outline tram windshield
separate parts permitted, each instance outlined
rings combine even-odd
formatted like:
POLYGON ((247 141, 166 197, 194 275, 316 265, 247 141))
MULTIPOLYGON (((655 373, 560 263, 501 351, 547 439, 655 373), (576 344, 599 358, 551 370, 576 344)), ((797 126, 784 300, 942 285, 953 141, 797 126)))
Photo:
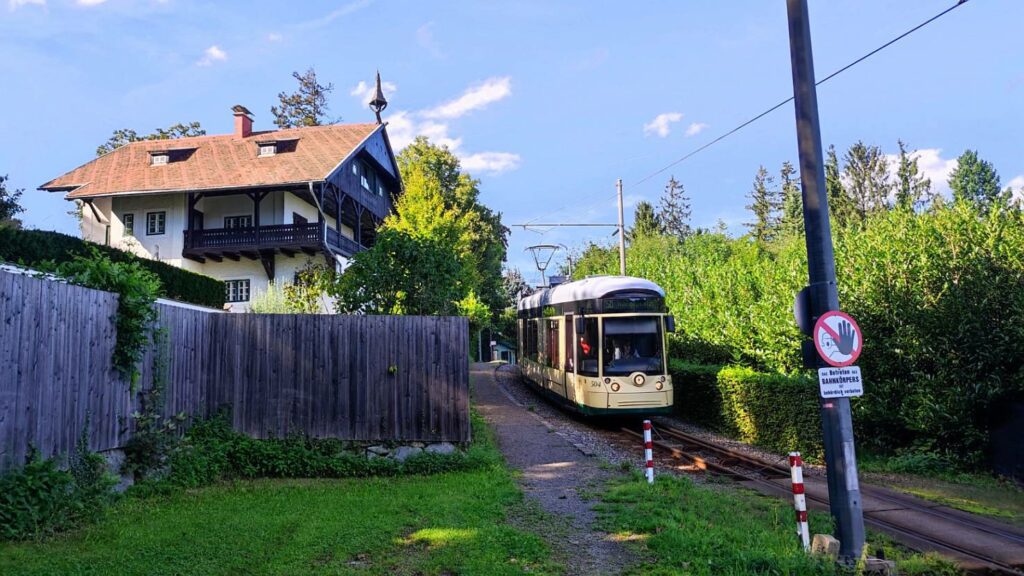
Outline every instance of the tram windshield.
POLYGON ((634 372, 655 373, 663 373, 663 342, 659 317, 633 317, 631 318, 604 318, 604 340, 603 355, 605 375, 627 375, 634 372))

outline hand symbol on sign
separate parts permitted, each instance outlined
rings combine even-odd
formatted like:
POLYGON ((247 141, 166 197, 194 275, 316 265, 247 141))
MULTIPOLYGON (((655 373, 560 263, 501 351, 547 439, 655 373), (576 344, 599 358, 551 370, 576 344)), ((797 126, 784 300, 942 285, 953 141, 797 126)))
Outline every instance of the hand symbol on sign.
POLYGON ((840 321, 838 328, 838 333, 839 339, 835 343, 840 353, 844 355, 850 355, 853 350, 855 335, 854 329, 850 323, 846 321, 840 321))

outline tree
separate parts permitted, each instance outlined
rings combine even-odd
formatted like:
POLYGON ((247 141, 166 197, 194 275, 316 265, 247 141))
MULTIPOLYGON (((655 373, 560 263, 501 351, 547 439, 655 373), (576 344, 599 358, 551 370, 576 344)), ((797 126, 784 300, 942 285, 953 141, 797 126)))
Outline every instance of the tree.
POLYGON ((333 124, 341 119, 329 119, 327 98, 334 88, 332 82, 325 85, 319 83, 315 70, 311 67, 303 74, 294 71, 292 75, 299 84, 298 90, 290 95, 281 91, 278 95, 280 106, 271 106, 271 113, 275 118, 274 123, 280 128, 287 128, 333 124))
POLYGON ((516 307, 520 298, 529 292, 530 288, 523 276, 518 268, 505 269, 502 280, 503 282, 503 288, 506 300, 506 305, 512 307, 516 307))
POLYGON ((763 166, 760 166, 753 183, 753 189, 747 197, 751 198, 751 203, 745 207, 753 213, 755 221, 743 224, 750 229, 752 237, 761 244, 767 244, 777 236, 779 225, 779 217, 780 203, 778 198, 779 192, 772 187, 774 179, 763 166))
POLYGON ((456 253, 440 239, 423 236, 414 236, 406 232, 385 227, 380 230, 372 249, 354 255, 352 263, 328 289, 335 300, 337 313, 428 315, 455 315, 459 310, 459 305, 469 294, 458 280, 463 276, 462 264, 456 253))
POLYGON ((8 175, 0 176, 0 227, 21 228, 22 222, 14 216, 24 211, 24 208, 20 206, 19 200, 23 193, 23 189, 8 190, 6 183, 8 175))
POLYGON ((425 137, 419 137, 399 154, 397 158, 405 188, 397 202, 395 214, 389 217, 385 225, 417 237, 431 237, 441 241, 455 252, 462 263, 465 276, 459 280, 465 286, 467 293, 471 289, 493 311, 498 312, 506 305, 502 279, 502 267, 506 257, 509 229, 502 224, 500 215, 479 202, 479 182, 462 170, 458 159, 446 147, 433 145, 425 137))
POLYGON ((685 194, 684 186, 671 176, 660 199, 657 217, 664 233, 683 240, 693 233, 690 223, 692 212, 690 200, 685 194))
POLYGON ((147 140, 163 140, 206 135, 206 131, 201 126, 199 122, 192 122, 187 124, 177 123, 165 129, 158 128, 151 134, 140 136, 135 130, 126 128, 115 130, 107 142, 96 148, 96 155, 101 156, 132 142, 147 140))
POLYGON ((952 190, 954 201, 970 202, 978 206, 982 213, 986 213, 993 203, 1002 198, 999 176, 992 164, 980 158, 975 150, 966 150, 957 160, 957 165, 951 173, 949 179, 949 185, 952 190))
POLYGON ((845 190, 852 202, 855 217, 862 223, 870 214, 887 209, 892 186, 889 179, 888 164, 884 155, 879 147, 865 145, 861 140, 850 147, 844 158, 845 165, 843 170, 845 190))
POLYGON ((841 171, 834 145, 830 145, 825 165, 826 189, 831 217, 839 228, 848 226, 854 220, 854 209, 853 204, 842 182, 841 171))
POLYGON ((896 206, 902 209, 913 209, 923 205, 927 200, 930 193, 931 181, 919 173, 917 158, 908 154, 905 143, 898 139, 899 152, 895 188, 895 200, 896 206))
POLYGON ((636 238, 640 236, 648 236, 660 234, 661 226, 657 218, 652 204, 646 201, 637 202, 634 215, 634 225, 628 234, 628 238, 636 238))
POLYGON ((803 233, 804 229, 802 199, 800 188, 797 180, 793 178, 796 171, 791 162, 785 161, 780 171, 782 202, 781 229, 784 235, 799 235, 803 233))

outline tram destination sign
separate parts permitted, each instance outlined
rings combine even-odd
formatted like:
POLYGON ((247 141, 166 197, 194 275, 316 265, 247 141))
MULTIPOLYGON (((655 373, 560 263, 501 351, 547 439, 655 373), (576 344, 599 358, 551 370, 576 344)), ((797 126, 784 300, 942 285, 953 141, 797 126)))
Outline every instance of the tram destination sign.
POLYGON ((858 397, 863 395, 863 383, 860 368, 856 366, 848 366, 844 367, 830 367, 818 369, 820 394, 822 398, 858 397))

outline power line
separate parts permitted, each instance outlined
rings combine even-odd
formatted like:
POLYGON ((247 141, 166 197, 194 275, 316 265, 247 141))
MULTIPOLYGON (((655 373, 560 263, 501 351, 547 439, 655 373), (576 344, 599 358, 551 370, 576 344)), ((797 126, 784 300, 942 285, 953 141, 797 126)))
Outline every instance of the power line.
MULTIPOLYGON (((728 137, 792 101, 795 97, 791 96, 716 138, 692 151, 664 167, 631 184, 638 185, 662 173, 728 137)), ((967 2, 969 0, 959 0, 956 4, 941 12, 848 64, 833 72, 824 78, 816 82, 815 86, 819 86, 856 65, 945 15, 967 2)))

